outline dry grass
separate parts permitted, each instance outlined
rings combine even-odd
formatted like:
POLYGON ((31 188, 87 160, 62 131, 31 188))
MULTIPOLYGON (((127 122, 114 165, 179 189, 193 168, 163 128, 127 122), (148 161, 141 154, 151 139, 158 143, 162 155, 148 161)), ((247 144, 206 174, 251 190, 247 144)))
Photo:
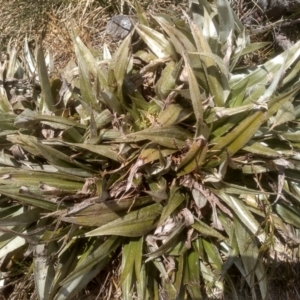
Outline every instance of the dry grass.
MULTIPOLYGON (((106 35, 106 25, 111 16, 118 14, 135 15, 134 1, 130 0, 116 1, 110 0, 106 1, 100 0, 82 0, 78 1, 70 0, 44 0, 40 1, 32 0, 15 0, 7 2, 6 0, 0 0, 0 17, 1 21, 0 28, 0 44, 3 48, 11 38, 21 44, 26 35, 33 43, 36 39, 42 37, 44 48, 49 50, 53 54, 56 67, 60 68, 64 67, 74 54, 73 46, 71 41, 70 32, 71 27, 75 24, 78 34, 89 47, 101 49, 105 42, 113 52, 117 48, 117 43, 112 42, 110 38, 106 35)), ((149 1, 144 0, 139 2, 148 14, 160 12, 164 12, 180 14, 182 8, 186 9, 188 5, 188 1, 163 1, 161 0, 149 1)))

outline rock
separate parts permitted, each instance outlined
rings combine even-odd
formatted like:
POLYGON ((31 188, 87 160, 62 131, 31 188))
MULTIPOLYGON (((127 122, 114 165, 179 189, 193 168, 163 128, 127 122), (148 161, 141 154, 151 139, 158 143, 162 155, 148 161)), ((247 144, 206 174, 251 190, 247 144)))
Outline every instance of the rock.
POLYGON ((133 28, 134 27, 129 17, 128 17, 124 15, 116 15, 111 18, 111 20, 107 23, 106 30, 107 34, 115 41, 121 40, 125 38, 130 32, 133 28))

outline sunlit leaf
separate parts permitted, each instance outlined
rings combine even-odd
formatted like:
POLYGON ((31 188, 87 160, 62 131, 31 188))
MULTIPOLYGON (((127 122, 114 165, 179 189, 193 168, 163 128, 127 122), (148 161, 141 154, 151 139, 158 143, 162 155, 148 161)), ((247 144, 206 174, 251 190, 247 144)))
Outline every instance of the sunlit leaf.
POLYGON ((138 24, 136 28, 137 31, 141 37, 155 55, 159 58, 163 58, 165 57, 174 55, 172 47, 170 43, 165 37, 164 35, 158 32, 151 28, 141 24, 138 24))
POLYGON ((136 211, 131 212, 125 216, 100 227, 85 234, 86 237, 92 236, 107 235, 109 234, 114 235, 128 236, 133 237, 140 236, 148 232, 156 226, 157 219, 161 212, 163 208, 158 204, 155 204, 142 208, 136 211))

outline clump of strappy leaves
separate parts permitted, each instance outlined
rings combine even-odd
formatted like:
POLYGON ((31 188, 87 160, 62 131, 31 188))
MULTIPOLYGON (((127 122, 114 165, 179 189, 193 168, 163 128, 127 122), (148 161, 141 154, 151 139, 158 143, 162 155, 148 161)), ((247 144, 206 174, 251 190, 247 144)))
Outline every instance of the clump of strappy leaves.
MULTIPOLYGON (((2 75, 0 124, 1 154, 0 158, 1 230, 0 252, 1 270, 9 278, 15 278, 11 266, 17 263, 28 267, 25 277, 14 288, 18 298, 32 288, 29 278, 33 271, 36 296, 40 299, 71 299, 121 253, 121 261, 116 293, 121 291, 123 299, 186 299, 200 299, 228 293, 237 300, 241 293, 229 273, 233 270, 246 280, 253 297, 267 298, 269 277, 265 263, 283 255, 291 261, 299 256, 300 227, 299 148, 299 125, 300 107, 298 102, 300 51, 299 42, 283 53, 252 69, 238 68, 243 56, 263 47, 265 43, 251 44, 244 28, 225 1, 218 0, 215 7, 206 1, 191 1, 190 16, 183 12, 183 19, 161 14, 148 18, 137 3, 138 22, 135 29, 140 38, 132 44, 132 33, 127 36, 113 55, 105 45, 102 54, 86 47, 73 29, 72 34, 77 60, 60 73, 55 72, 50 54, 45 57, 40 46, 33 54, 26 41, 22 52, 10 45, 1 58, 2 75)), ((108 297, 105 288, 99 298, 108 297)))

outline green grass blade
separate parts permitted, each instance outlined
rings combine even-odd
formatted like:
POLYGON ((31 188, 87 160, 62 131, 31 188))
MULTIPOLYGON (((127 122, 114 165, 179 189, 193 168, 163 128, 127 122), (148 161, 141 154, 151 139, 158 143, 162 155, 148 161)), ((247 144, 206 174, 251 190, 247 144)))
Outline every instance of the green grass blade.
MULTIPOLYGON (((110 236, 107 240, 99 245, 91 245, 88 255, 83 257, 78 263, 76 267, 61 283, 62 289, 67 288, 68 285, 72 284, 73 281, 82 278, 86 274, 87 274, 100 263, 103 261, 107 264, 106 258, 111 257, 111 254, 121 245, 122 238, 115 236, 110 236)), ((106 265, 104 263, 103 267, 106 265)), ((98 271, 99 273, 99 268, 98 271)))
POLYGON ((154 54, 159 58, 163 58, 171 56, 174 56, 174 52, 170 43, 163 34, 147 26, 140 24, 138 25, 137 25, 136 29, 140 36, 154 54))
POLYGON ((100 227, 83 235, 86 237, 106 235, 114 235, 134 237, 141 236, 147 233, 155 227, 158 220, 158 218, 161 213, 162 209, 161 205, 157 204, 153 204, 135 211, 131 212, 125 216, 100 227))
POLYGON ((201 94, 196 78, 191 67, 190 62, 186 54, 183 53, 183 57, 185 62, 185 68, 187 73, 189 85, 193 108, 196 119, 196 130, 195 137, 199 137, 201 133, 201 129, 203 121, 203 108, 202 104, 203 98, 203 94, 201 94))
POLYGON ((49 79, 48 75, 48 71, 46 65, 44 55, 42 49, 39 47, 37 51, 37 57, 38 73, 41 86, 42 90, 43 99, 44 103, 44 107, 42 109, 42 114, 46 113, 53 112, 56 110, 55 104, 55 100, 52 95, 49 79))
POLYGON ((259 252, 255 240, 249 233, 245 228, 243 224, 241 224, 236 218, 235 223, 235 228, 237 240, 242 261, 246 271, 246 276, 247 281, 250 285, 252 293, 252 297, 255 297, 255 293, 254 286, 255 288, 254 279, 254 274, 256 275, 260 289, 262 299, 267 299, 268 294, 267 293, 267 289, 266 272, 264 268, 263 264, 259 257, 259 252))
POLYGON ((203 299, 200 287, 201 287, 200 270, 200 266, 198 254, 196 252, 192 251, 187 256, 186 265, 186 269, 187 267, 186 273, 188 277, 187 289, 192 300, 199 300, 203 299))
POLYGON ((227 0, 216 0, 217 10, 218 10, 219 28, 219 38, 221 43, 225 43, 226 42, 229 35, 235 30, 233 14, 232 15, 232 10, 227 0))
POLYGON ((51 289, 53 280, 55 275, 54 265, 49 262, 51 256, 56 250, 55 244, 52 242, 47 245, 44 244, 38 245, 34 247, 35 255, 33 262, 34 266, 34 272, 35 284, 38 297, 40 299, 50 300, 51 289))

